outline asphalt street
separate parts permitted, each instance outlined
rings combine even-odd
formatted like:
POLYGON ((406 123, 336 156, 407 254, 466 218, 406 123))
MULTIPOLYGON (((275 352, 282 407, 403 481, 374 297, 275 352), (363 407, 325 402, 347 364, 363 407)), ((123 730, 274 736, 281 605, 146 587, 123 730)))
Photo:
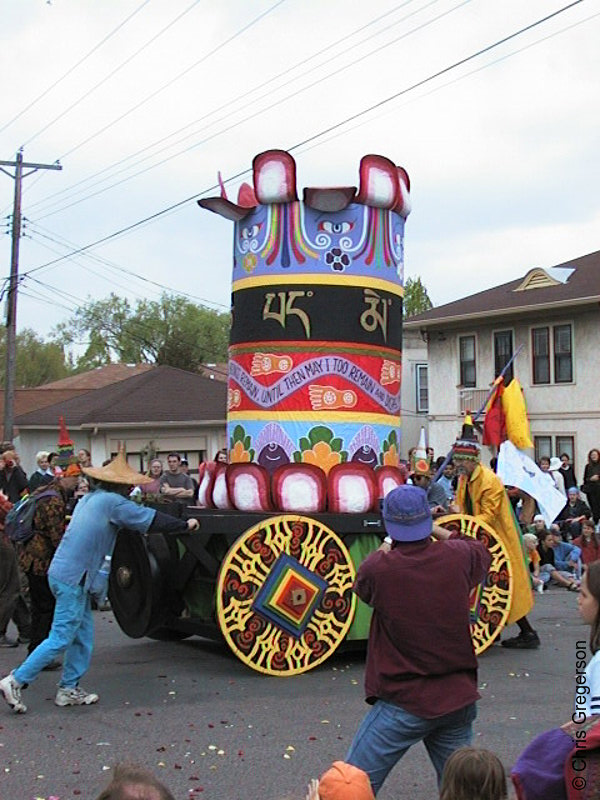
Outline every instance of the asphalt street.
MULTIPOLYGON (((45 673, 23 694, 30 711, 24 715, 13 715, 3 703, 0 707, 0 800, 66 800, 79 797, 93 799, 108 780, 110 767, 121 760, 143 764, 158 775, 178 800, 193 798, 228 800, 301 800, 310 777, 317 776, 334 760, 342 759, 365 709, 362 688, 364 653, 341 653, 309 673, 293 678, 274 678, 255 673, 233 657, 225 646, 196 638, 177 643, 129 639, 121 632, 111 612, 96 613, 96 650, 84 686, 100 694, 98 706, 58 708, 52 703, 59 673, 45 673)), ((535 734, 566 721, 572 712, 576 640, 587 640, 590 630, 578 621, 575 594, 557 588, 537 597, 531 618, 543 641, 540 650, 514 651, 494 645, 480 660, 480 699, 474 744, 497 751, 507 769, 535 734)), ((379 795, 380 800, 436 800, 437 794, 434 774, 422 744, 412 749, 391 774, 379 795)), ((0 649, 0 671, 4 676, 26 652, 22 646, 17 650, 0 649)))

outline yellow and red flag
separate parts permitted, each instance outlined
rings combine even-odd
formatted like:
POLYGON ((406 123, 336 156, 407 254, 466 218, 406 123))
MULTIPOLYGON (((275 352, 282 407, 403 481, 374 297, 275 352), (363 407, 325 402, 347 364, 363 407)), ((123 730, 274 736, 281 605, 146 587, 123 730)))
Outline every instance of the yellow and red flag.
POLYGON ((485 417, 483 429, 482 441, 484 445, 499 447, 507 438, 506 421, 502 403, 502 396, 504 392, 504 380, 503 376, 499 376, 494 383, 493 390, 485 409, 485 417))
POLYGON ((518 448, 522 450, 534 447, 531 439, 530 430, 525 400, 522 388, 518 380, 515 377, 504 390, 502 397, 502 406, 506 419, 507 438, 518 448))

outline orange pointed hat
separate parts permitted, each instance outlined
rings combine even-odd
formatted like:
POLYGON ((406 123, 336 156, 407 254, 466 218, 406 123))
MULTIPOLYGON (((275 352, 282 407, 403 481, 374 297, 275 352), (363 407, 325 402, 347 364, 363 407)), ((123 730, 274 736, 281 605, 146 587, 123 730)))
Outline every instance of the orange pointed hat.
POLYGON ((58 459, 58 465, 64 469, 74 460, 74 444, 67 429, 64 417, 61 415, 59 418, 59 436, 57 445, 58 459))

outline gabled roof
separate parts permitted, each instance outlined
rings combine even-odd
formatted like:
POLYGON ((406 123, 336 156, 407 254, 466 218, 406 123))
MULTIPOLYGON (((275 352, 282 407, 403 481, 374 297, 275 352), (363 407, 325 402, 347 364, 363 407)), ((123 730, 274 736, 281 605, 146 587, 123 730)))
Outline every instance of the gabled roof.
POLYGON ((224 382, 167 366, 158 366, 142 372, 127 379, 118 381, 62 402, 18 416, 15 421, 20 429, 35 427, 56 427, 59 415, 63 415, 69 429, 95 426, 162 423, 199 423, 211 421, 225 421, 227 386, 224 382))
POLYGON ((588 305, 600 302, 600 250, 590 254, 554 267, 545 269, 537 268, 531 270, 522 278, 438 307, 406 319, 403 324, 405 328, 422 328, 465 320, 475 320, 480 317, 503 316, 524 313, 534 310, 588 305))
POLYGON ((155 368, 154 364, 143 363, 133 364, 116 363, 107 365, 45 384, 39 389, 72 389, 85 390, 96 389, 131 377, 155 368))

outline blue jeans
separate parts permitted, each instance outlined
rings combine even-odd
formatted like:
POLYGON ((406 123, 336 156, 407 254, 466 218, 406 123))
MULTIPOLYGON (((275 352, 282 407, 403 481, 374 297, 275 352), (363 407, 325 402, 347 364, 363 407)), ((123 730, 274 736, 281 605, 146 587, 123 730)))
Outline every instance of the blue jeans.
POLYGON ((64 651, 63 669, 60 686, 69 688, 77 686, 81 677, 88 670, 92 654, 94 633, 90 594, 81 586, 74 586, 49 578, 50 588, 56 599, 56 604, 52 624, 48 638, 42 642, 14 672, 14 676, 20 684, 32 683, 43 669, 64 651))
POLYGON ((379 699, 364 718, 354 738, 345 760, 366 772, 369 776, 374 793, 378 792, 392 768, 413 744, 423 741, 437 774, 439 784, 446 760, 458 748, 470 745, 472 738, 472 725, 477 713, 475 703, 443 716, 432 719, 425 719, 409 713, 400 707, 379 699))

